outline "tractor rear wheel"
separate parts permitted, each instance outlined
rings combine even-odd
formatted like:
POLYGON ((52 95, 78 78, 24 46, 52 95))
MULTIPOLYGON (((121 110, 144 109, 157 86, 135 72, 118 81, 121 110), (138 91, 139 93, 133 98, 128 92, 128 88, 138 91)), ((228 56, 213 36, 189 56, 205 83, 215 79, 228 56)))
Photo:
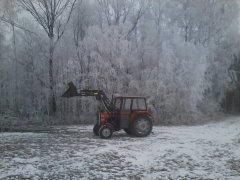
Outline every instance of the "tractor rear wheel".
POLYGON ((107 139, 111 138, 112 134, 113 134, 113 130, 109 127, 105 125, 104 125, 100 127, 99 132, 99 136, 103 139, 107 139))
POLYGON ((100 125, 98 123, 94 125, 93 130, 94 135, 99 136, 99 131, 100 125))
POLYGON ((152 120, 150 118, 146 117, 142 116, 144 117, 138 117, 134 122, 132 127, 132 131, 135 136, 139 137, 143 137, 147 136, 151 133, 152 129, 152 120))

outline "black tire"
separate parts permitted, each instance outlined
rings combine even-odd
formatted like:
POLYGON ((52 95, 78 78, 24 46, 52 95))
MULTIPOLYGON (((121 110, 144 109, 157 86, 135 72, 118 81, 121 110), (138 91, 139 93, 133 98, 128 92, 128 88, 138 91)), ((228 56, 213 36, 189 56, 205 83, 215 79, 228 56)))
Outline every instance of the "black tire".
POLYGON ((100 125, 99 124, 95 124, 93 128, 93 131, 94 135, 99 136, 99 131, 100 125))
POLYGON ((99 136, 103 139, 108 139, 112 137, 113 131, 111 128, 105 125, 104 125, 100 127, 99 132, 99 136))
POLYGON ((132 131, 129 129, 124 129, 124 130, 127 134, 132 135, 132 131))
POLYGON ((152 120, 148 117, 142 116, 144 117, 138 117, 134 122, 132 127, 132 131, 135 136, 140 137, 145 137, 149 135, 151 133, 152 129, 152 120))

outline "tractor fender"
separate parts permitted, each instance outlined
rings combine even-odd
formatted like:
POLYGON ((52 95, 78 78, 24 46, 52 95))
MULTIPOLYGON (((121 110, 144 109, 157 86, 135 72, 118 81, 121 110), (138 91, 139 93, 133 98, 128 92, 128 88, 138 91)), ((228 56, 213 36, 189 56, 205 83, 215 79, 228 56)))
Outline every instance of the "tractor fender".
POLYGON ((114 127, 111 123, 105 123, 104 126, 106 126, 113 130, 113 132, 115 128, 114 127))
POLYGON ((146 117, 152 120, 153 122, 153 118, 152 115, 148 112, 144 112, 138 113, 140 112, 136 112, 132 113, 132 114, 130 118, 131 125, 137 118, 142 117, 146 117))

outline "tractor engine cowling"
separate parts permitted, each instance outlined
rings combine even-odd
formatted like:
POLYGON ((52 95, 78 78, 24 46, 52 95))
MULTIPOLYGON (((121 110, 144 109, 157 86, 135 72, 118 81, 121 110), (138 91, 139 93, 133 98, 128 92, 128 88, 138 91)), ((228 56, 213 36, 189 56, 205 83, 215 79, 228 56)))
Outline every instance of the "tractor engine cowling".
POLYGON ((100 116, 99 121, 100 124, 105 124, 107 121, 109 117, 109 114, 106 112, 101 112, 99 118, 100 116))

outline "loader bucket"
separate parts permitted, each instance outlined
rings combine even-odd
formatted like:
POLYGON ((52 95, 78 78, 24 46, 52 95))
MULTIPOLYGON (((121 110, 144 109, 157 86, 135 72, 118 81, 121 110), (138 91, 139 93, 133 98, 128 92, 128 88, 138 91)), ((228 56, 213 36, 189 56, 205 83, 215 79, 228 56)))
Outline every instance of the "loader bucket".
POLYGON ((68 85, 69 86, 67 90, 65 90, 67 91, 63 93, 62 97, 70 98, 71 97, 78 96, 77 88, 76 87, 73 83, 74 82, 69 82, 68 85))

